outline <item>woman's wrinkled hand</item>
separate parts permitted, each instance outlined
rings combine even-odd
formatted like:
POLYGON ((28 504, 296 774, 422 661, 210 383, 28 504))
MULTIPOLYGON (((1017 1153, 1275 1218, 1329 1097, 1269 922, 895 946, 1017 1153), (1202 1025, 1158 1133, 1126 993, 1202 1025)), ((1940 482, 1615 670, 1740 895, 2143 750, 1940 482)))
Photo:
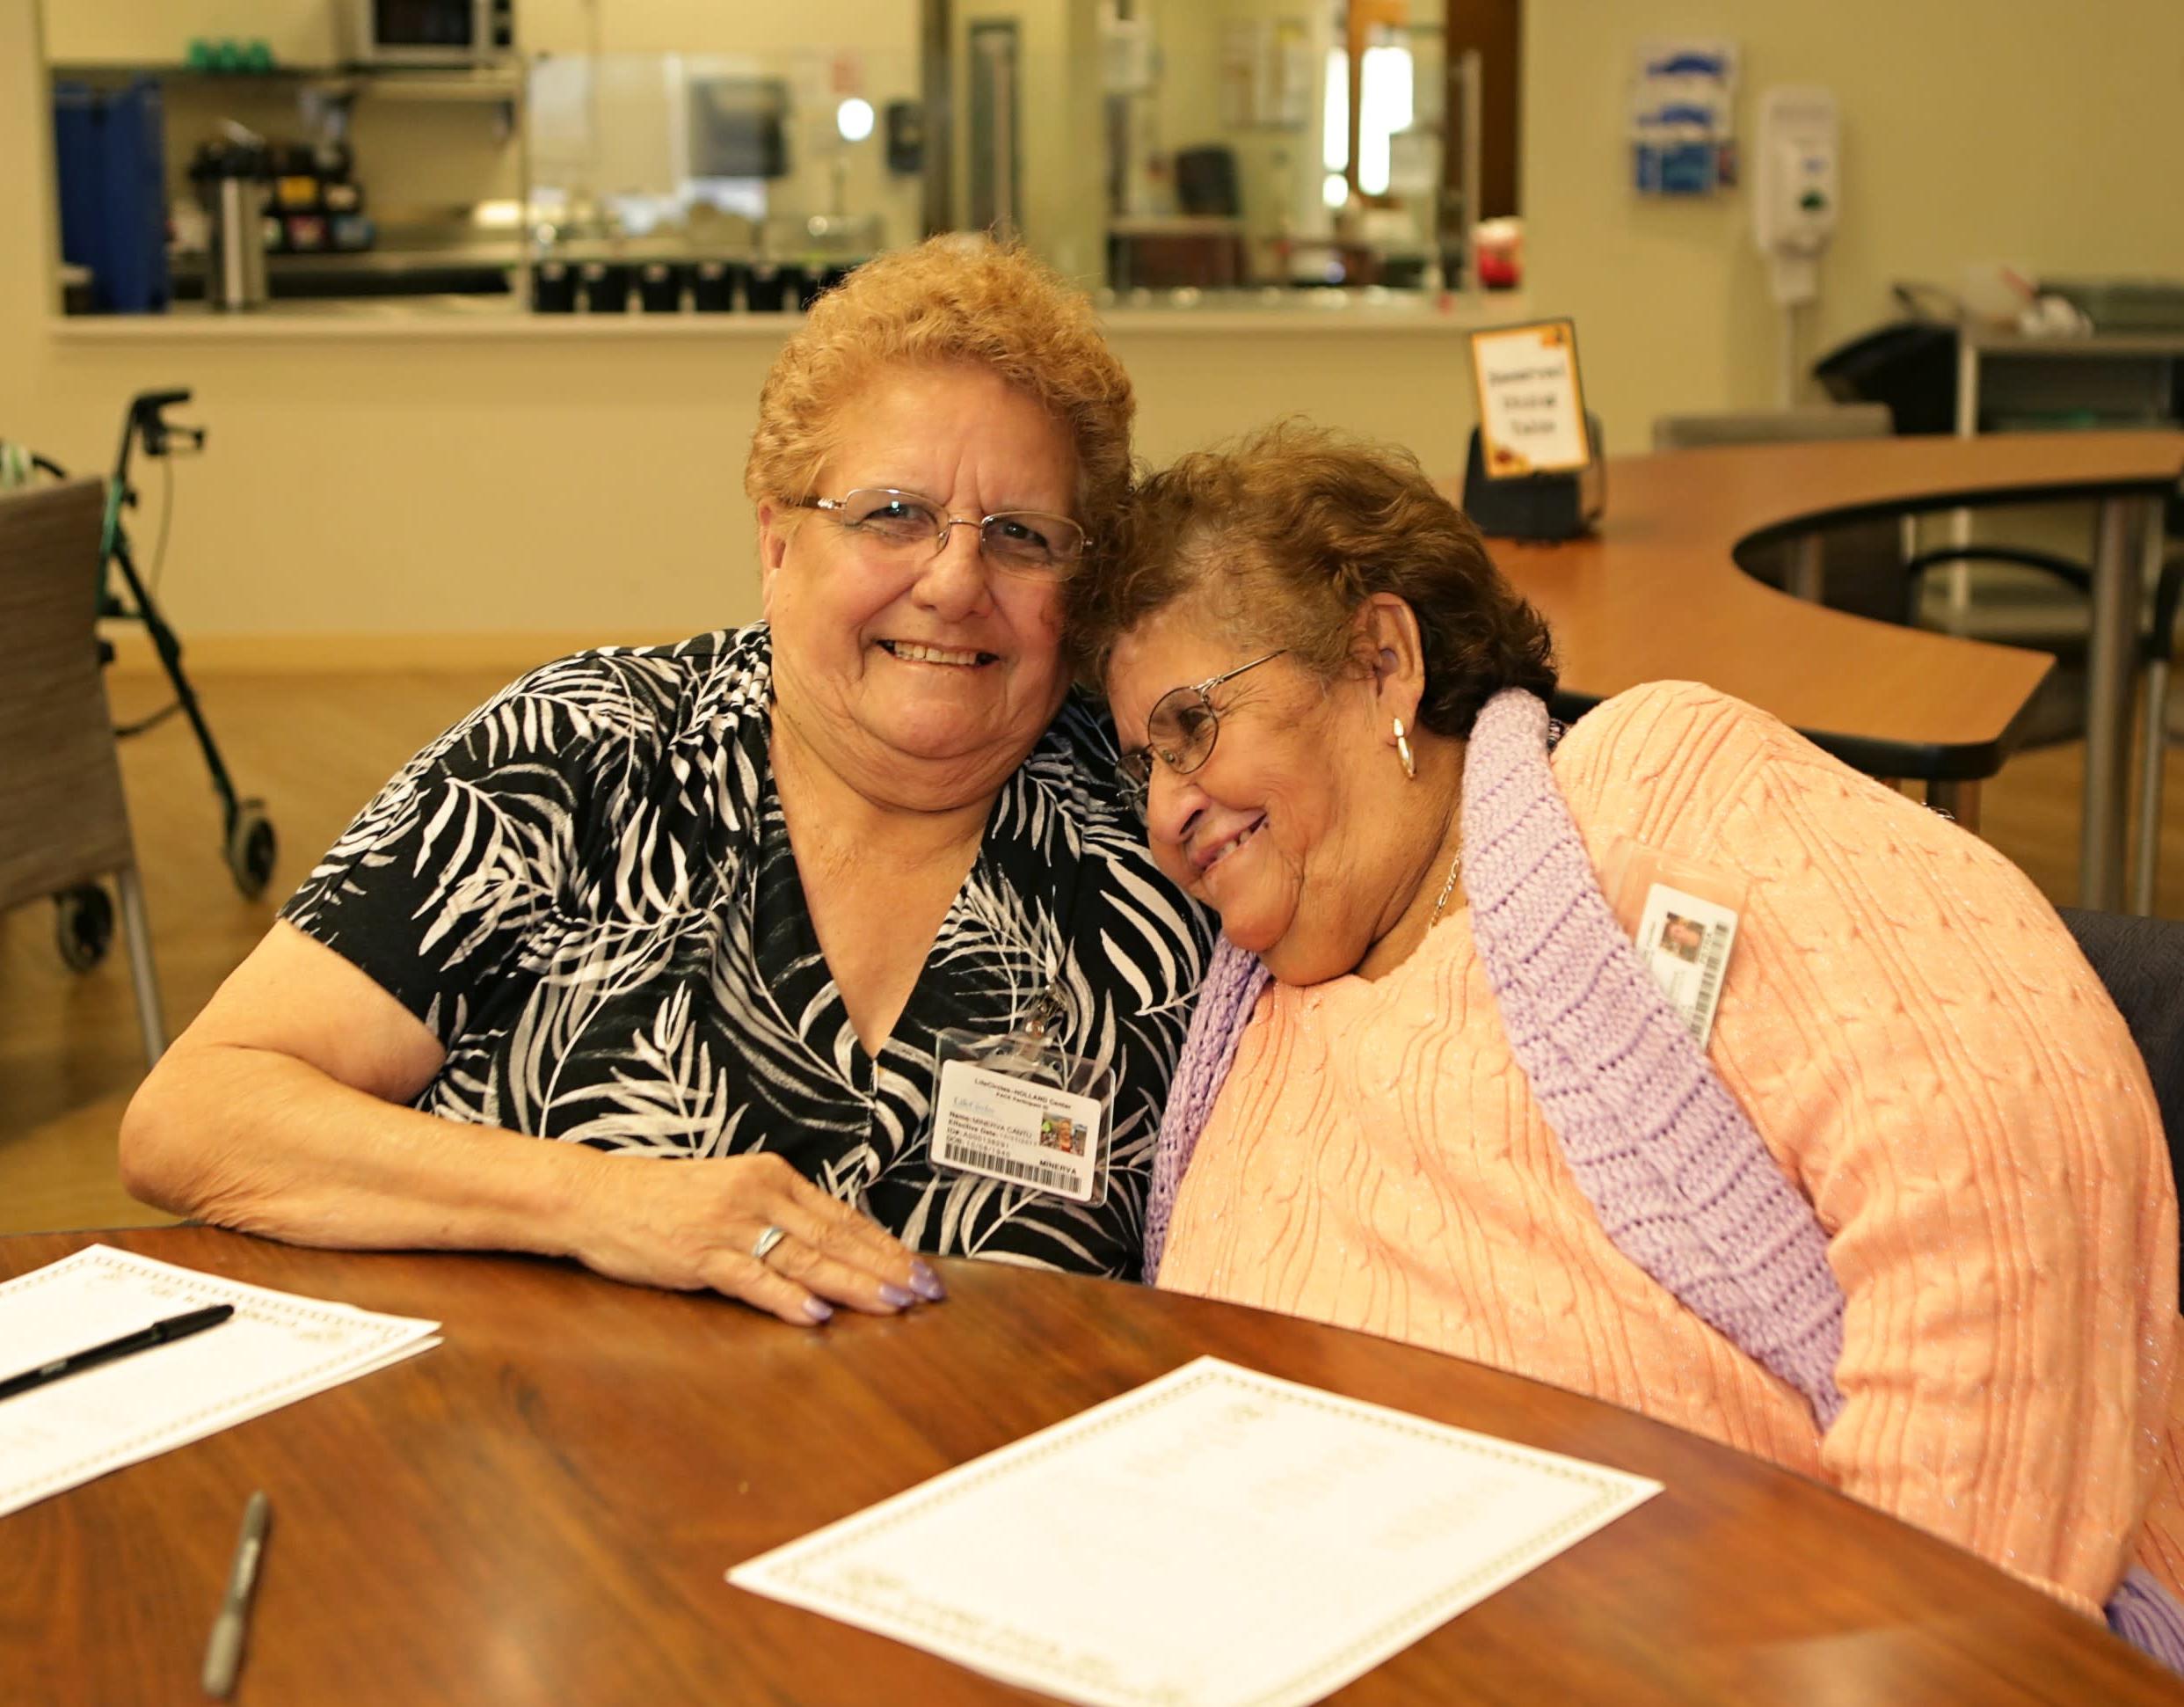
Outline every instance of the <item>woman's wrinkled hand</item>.
POLYGON ((709 1288, 744 1301, 794 1324, 809 1325, 829 1319, 834 1304, 883 1316, 945 1295, 934 1271, 870 1218, 824 1193, 775 1155, 693 1160, 603 1156, 579 1201, 570 1254, 602 1274, 630 1283, 681 1290, 709 1288), (769 1226, 783 1231, 762 1262, 753 1251, 769 1226))

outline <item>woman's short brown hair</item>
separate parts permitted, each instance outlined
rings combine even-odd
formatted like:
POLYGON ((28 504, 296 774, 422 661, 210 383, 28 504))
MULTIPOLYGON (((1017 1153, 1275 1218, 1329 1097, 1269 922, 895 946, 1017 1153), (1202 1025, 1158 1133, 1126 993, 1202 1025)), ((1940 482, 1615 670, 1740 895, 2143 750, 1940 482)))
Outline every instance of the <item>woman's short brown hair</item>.
POLYGON ((1110 544, 1128 481, 1134 399, 1128 377, 1104 342, 1088 299, 1021 248, 973 235, 950 234, 870 260, 820 298, 777 358, 760 393, 758 422, 746 462, 745 488, 753 503, 795 501, 810 495, 850 398, 882 368, 966 363, 986 368, 1041 405, 1071 434, 1078 463, 1077 518, 1099 543, 1110 544))
POLYGON ((1409 453, 1347 438, 1301 421, 1285 421, 1218 450, 1193 453, 1144 481, 1132 496, 1121 551, 1072 587, 1065 637, 1082 675, 1096 685, 1116 644, 1136 625, 1183 598, 1202 599, 1209 616, 1251 651, 1283 647, 1329 682, 1357 668, 1355 616, 1373 594, 1392 593, 1410 605, 1421 630, 1426 680, 1417 720, 1438 733, 1465 738, 1485 701, 1507 686, 1549 696, 1557 679, 1547 624, 1496 571, 1475 526, 1432 483, 1409 453))

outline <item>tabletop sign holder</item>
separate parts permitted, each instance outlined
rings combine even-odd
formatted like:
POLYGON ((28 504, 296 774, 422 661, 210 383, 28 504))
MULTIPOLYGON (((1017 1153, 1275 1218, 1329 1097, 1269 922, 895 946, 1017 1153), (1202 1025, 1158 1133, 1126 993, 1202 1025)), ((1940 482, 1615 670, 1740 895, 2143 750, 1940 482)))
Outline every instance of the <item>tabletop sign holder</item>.
POLYGON ((1600 422, 1583 407, 1573 322, 1564 319, 1476 331, 1469 334, 1479 422, 1470 435, 1463 506, 1483 535, 1531 540, 1565 540, 1589 531, 1605 509, 1600 422))

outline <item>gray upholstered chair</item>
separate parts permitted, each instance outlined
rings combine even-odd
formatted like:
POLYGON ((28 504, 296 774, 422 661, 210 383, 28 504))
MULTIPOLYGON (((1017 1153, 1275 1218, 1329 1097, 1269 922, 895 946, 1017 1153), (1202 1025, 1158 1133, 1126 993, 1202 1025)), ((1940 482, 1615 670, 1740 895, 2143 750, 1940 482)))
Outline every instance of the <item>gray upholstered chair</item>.
POLYGON ((2061 916, 2120 1010, 2146 1063, 2162 1118, 2173 1169, 2184 1185, 2184 923, 2063 908, 2061 916))
POLYGON ((2166 527, 2168 545, 2155 590, 2152 623, 2141 641, 2145 688, 2142 703, 2141 771, 2132 869, 2131 911, 2145 916, 2156 912, 2159 900, 2159 866, 2166 746, 2171 732, 2171 675, 2180 608, 2184 608, 2184 490, 2167 507, 2166 527))
POLYGON ((102 680, 95 628, 105 488, 89 480, 0 493, 0 910, 66 894, 111 878, 118 892, 147 1060, 155 1062, 164 1047, 164 1023, 112 722, 102 680))
POLYGON ((1876 403, 1850 403, 1766 410, 1720 412, 1656 417, 1653 433, 1655 450, 1663 451, 1712 446, 1889 437, 1895 429, 1888 406, 1876 403))

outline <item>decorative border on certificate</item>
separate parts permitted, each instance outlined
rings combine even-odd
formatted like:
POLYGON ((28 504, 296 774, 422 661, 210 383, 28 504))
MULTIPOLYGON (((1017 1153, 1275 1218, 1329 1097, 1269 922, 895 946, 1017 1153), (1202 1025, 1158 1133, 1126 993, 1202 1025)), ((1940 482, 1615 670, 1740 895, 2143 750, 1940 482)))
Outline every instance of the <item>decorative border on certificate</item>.
POLYGON ((731 1570, 729 1582, 942 1654, 987 1674, 1092 1707, 1300 1707, 1340 1687, 1657 1492, 1660 1485, 1610 1469, 1509 1443, 1206 1358, 731 1570), (1136 1525, 1124 1568, 1150 1575, 1163 1555, 1162 1519, 1240 1565, 1235 1572, 1190 1570, 1180 1595, 1147 1585, 1142 1617, 1117 1622, 1112 1601, 1082 1587, 1117 1550, 1101 1523, 1136 1525), (1285 1584, 1320 1573, 1365 1595, 1352 1606, 1313 1591, 1311 1615, 1299 1619, 1254 1600, 1242 1562, 1270 1564, 1251 1528, 1279 1523, 1285 1584), (1341 1487, 1339 1527, 1375 1561, 1372 1583, 1313 1542, 1310 1526, 1341 1487), (1024 1575, 1075 1586, 1020 1623, 1001 1601, 1022 1597, 1024 1575), (1381 1497, 1351 1506, 1347 1477, 1381 1497), (1256 1499, 1237 1500, 1240 1473, 1256 1499), (1397 1472, 1405 1499, 1386 1498, 1397 1472))
POLYGON ((95 1477, 258 1416, 440 1344, 434 1323, 365 1311, 351 1306, 269 1289, 94 1244, 55 1262, 0 1283, 0 1307, 31 1300, 62 1309, 98 1309, 94 1295, 108 1287, 134 1310, 131 1322, 219 1303, 234 1305, 237 1322, 253 1331, 250 1356, 231 1355, 240 1328, 174 1350, 195 1363, 209 1359, 223 1378, 178 1386, 162 1378, 122 1415, 100 1404, 76 1402, 91 1381, 147 1377, 145 1365, 129 1360, 12 1401, 0 1422, 0 1516, 95 1477))
POLYGON ((1596 459, 1583 402, 1574 322, 1565 318, 1473 331, 1469 336, 1483 470, 1489 478, 1511 478, 1584 469, 1596 459))

